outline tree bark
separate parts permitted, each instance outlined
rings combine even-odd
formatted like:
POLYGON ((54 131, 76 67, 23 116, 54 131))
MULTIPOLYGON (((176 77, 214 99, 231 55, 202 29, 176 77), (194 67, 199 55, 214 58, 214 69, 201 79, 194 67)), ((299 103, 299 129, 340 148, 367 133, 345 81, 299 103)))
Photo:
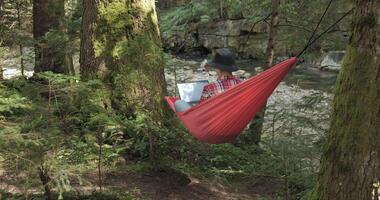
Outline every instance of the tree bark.
POLYGON ((95 41, 103 47, 100 56, 104 56, 105 61, 108 71, 108 75, 105 81, 109 81, 113 90, 113 107, 117 110, 133 114, 136 110, 156 111, 162 107, 162 100, 166 91, 166 85, 164 75, 163 55, 154 0, 126 1, 115 0, 107 3, 100 2, 99 14, 101 23, 95 41), (113 16, 108 15, 113 11, 113 16))
POLYGON ((265 66, 267 69, 271 67, 273 65, 274 57, 275 39, 277 31, 277 27, 279 19, 279 13, 280 0, 272 0, 272 7, 271 20, 269 30, 268 42, 266 52, 266 61, 265 66))
MULTIPOLYGON (((18 31, 22 32, 22 23, 21 8, 22 4, 21 2, 17 2, 17 17, 18 31)), ((24 70, 25 70, 24 61, 23 46, 21 42, 20 41, 19 48, 20 58, 21 74, 23 76, 25 75, 24 70)))
POLYGON ((100 1, 99 8, 99 21, 96 33, 95 41, 96 45, 95 50, 104 61, 107 71, 104 76, 104 81, 110 87, 111 95, 111 104, 112 108, 129 119, 142 118, 148 128, 144 132, 151 141, 155 141, 154 136, 151 132, 151 127, 160 127, 167 119, 166 115, 167 110, 163 100, 166 93, 166 85, 164 71, 163 54, 159 32, 158 23, 154 0, 132 0, 128 1, 114 0, 112 1, 100 1))
POLYGON ((100 58, 95 55, 95 49, 94 44, 96 37, 96 29, 98 21, 98 17, 99 11, 98 13, 99 0, 83 0, 83 10, 81 30, 81 36, 80 59, 80 70, 82 79, 86 80, 87 79, 99 78, 99 67, 101 62, 100 58))
POLYGON ((52 71, 52 72, 61 73, 67 72, 64 66, 65 59, 65 55, 64 51, 65 49, 64 45, 60 44, 53 44, 45 39, 45 35, 50 31, 59 31, 61 26, 61 20, 64 15, 64 0, 52 0, 48 1, 44 0, 33 0, 33 35, 36 42, 35 47, 35 72, 52 71))
POLYGON ((325 200, 331 199, 338 200, 364 200, 379 199, 374 194, 380 182, 380 63, 380 2, 376 0, 354 0, 354 8, 352 30, 350 41, 340 74, 337 81, 333 109, 332 121, 323 156, 321 162, 321 166, 318 184, 312 195, 312 199, 325 200))
MULTIPOLYGON (((271 67, 273 65, 274 57, 275 40, 279 18, 279 14, 280 0, 272 0, 271 21, 270 20, 268 39, 267 47, 266 52, 266 57, 265 68, 267 69, 271 67)), ((259 145, 260 141, 261 141, 261 137, 263 130, 263 126, 265 114, 266 106, 261 110, 261 111, 257 113, 255 117, 251 123, 248 130, 249 134, 245 137, 245 143, 249 145, 259 145)))

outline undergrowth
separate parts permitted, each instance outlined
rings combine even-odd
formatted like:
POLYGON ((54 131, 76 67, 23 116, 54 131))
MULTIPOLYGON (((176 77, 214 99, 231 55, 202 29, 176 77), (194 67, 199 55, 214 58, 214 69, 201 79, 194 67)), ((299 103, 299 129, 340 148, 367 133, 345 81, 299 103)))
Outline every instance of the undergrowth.
MULTIPOLYGON (((222 182, 245 182, 252 185, 256 180, 267 179, 279 185, 276 189, 279 195, 289 192, 298 200, 314 185, 317 166, 315 159, 319 153, 318 141, 314 144, 301 140, 297 134, 291 134, 285 130, 278 130, 275 137, 265 137, 260 147, 231 144, 215 145, 207 145, 194 140, 177 121, 170 122, 171 126, 166 128, 146 127, 152 125, 142 115, 135 118, 129 118, 114 112, 111 107, 107 86, 100 81, 81 82, 76 76, 59 75, 47 72, 30 79, 17 78, 0 82, 0 167, 5 171, 0 181, 13 185, 18 185, 23 197, 31 195, 33 188, 41 188, 40 178, 37 172, 42 169, 50 179, 49 186, 61 197, 66 197, 76 186, 89 185, 95 189, 103 185, 102 178, 104 171, 123 169, 131 172, 142 173, 163 168, 173 168, 187 175, 222 182), (151 157, 149 138, 145 130, 153 131, 156 137, 154 144, 154 157, 151 157), (100 171, 95 180, 89 181, 86 173, 100 171)), ((89 196, 83 199, 103 199, 89 196)))

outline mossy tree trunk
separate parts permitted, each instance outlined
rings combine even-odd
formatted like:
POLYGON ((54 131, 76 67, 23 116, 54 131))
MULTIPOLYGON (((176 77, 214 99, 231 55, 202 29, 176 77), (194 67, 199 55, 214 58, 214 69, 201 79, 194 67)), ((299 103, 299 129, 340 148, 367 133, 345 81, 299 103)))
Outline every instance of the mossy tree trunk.
POLYGON ((114 0, 110 1, 100 1, 99 8, 99 21, 97 29, 97 35, 94 43, 96 56, 103 56, 108 71, 104 81, 109 82, 113 90, 113 108, 126 114, 132 116, 139 111, 144 111, 160 113, 162 109, 164 95, 166 92, 166 86, 164 72, 163 54, 159 32, 154 0, 125 1, 121 0, 114 0))
POLYGON ((374 197, 375 191, 379 189, 380 177, 380 50, 380 2, 377 0, 354 0, 354 8, 352 30, 352 35, 350 41, 340 74, 337 80, 334 103, 334 107, 331 126, 322 159, 319 180, 318 184, 313 194, 312 199, 324 200, 332 199, 337 200, 366 200, 377 199, 380 197, 374 197))
POLYGON ((96 56, 100 56, 104 61, 107 71, 104 76, 104 81, 110 86, 112 94, 112 108, 118 111, 122 115, 130 119, 138 119, 143 120, 146 128, 145 134, 149 135, 150 146, 153 146, 154 139, 151 134, 150 128, 155 127, 160 127, 165 120, 166 113, 164 103, 164 96, 166 93, 166 85, 164 71, 163 54, 159 32, 158 23, 154 0, 132 0, 128 1, 120 0, 114 0, 110 1, 100 1, 98 9, 99 13, 99 19, 94 44, 96 56))
POLYGON ((65 52, 64 54, 65 47, 62 42, 54 42, 53 37, 57 38, 63 36, 61 32, 59 31, 61 27, 61 20, 64 16, 64 0, 33 0, 33 36, 36 41, 35 48, 35 72, 51 71, 58 73, 67 73, 68 70, 65 69, 65 52), (52 31, 56 34, 50 36, 52 37, 46 37, 47 32, 48 33, 52 31))

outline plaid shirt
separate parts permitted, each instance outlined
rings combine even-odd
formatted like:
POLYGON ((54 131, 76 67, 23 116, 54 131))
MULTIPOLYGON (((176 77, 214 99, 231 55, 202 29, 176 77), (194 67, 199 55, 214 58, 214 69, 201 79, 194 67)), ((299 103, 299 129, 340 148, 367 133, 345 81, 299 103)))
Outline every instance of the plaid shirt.
POLYGON ((233 76, 223 76, 225 77, 218 78, 218 80, 205 86, 204 87, 201 98, 201 101, 203 101, 220 93, 232 87, 233 86, 238 84, 242 82, 241 80, 233 76))

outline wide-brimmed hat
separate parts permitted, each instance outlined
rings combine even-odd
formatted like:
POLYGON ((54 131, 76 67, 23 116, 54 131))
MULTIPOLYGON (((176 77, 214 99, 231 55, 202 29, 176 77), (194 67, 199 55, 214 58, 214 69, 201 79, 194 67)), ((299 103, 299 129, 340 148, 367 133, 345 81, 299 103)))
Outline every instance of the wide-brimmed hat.
POLYGON ((235 56, 230 50, 226 48, 221 48, 223 49, 218 49, 215 54, 213 59, 209 61, 208 61, 206 65, 211 67, 219 69, 225 71, 229 72, 233 72, 238 70, 238 68, 236 65, 235 56))

